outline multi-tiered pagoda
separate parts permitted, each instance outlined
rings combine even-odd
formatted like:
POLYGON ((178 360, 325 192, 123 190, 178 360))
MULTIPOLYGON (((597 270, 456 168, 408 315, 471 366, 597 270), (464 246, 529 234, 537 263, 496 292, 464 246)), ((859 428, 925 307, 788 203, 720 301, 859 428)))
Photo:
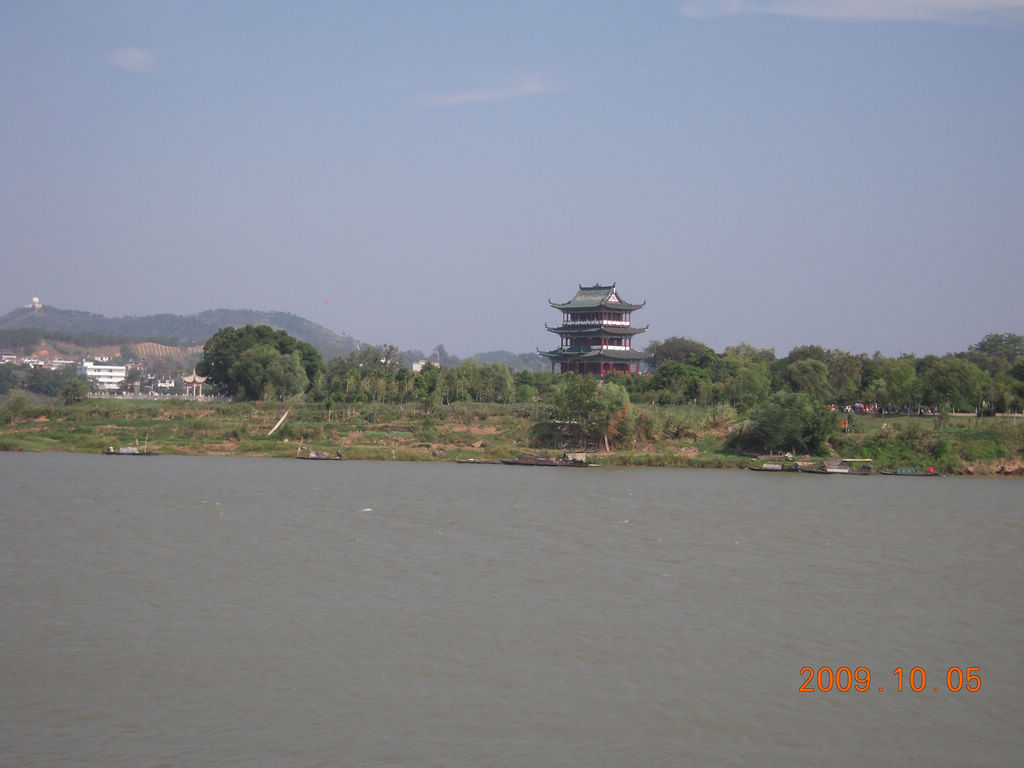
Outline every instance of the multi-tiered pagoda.
POLYGON ((632 311, 641 309, 645 304, 631 304, 622 300, 613 284, 609 286, 595 285, 589 287, 579 286, 579 292, 567 303, 548 302, 563 313, 562 323, 557 327, 546 326, 547 330, 559 335, 561 340, 559 348, 540 354, 550 359, 553 373, 557 362, 561 373, 571 372, 603 376, 610 373, 634 374, 639 372, 639 368, 646 355, 632 349, 632 337, 647 330, 632 326, 630 316, 632 311))

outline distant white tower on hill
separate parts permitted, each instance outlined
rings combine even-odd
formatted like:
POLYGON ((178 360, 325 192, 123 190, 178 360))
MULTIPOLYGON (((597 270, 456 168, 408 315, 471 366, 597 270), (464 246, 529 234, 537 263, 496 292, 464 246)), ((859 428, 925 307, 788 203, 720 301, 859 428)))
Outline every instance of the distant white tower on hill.
POLYGON ((42 307, 39 297, 33 297, 30 305, 29 306, 34 309, 38 309, 42 307))

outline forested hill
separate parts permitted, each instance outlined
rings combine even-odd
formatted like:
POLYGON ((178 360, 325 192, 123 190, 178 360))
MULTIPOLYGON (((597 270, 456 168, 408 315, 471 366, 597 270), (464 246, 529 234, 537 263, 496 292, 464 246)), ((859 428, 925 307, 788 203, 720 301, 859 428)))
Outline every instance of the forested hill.
MULTIPOLYGON (((339 334, 299 316, 284 312, 265 312, 241 309, 233 310, 224 309, 210 310, 191 315, 161 314, 142 316, 108 317, 104 315, 75 310, 67 310, 44 305, 37 307, 18 307, 0 318, 0 331, 38 330, 44 332, 74 335, 80 344, 114 344, 152 342, 183 347, 202 345, 221 328, 251 325, 267 325, 277 330, 282 330, 316 348, 325 360, 340 356, 344 357, 368 345, 346 334, 339 334)), ((545 370, 548 364, 535 353, 518 354, 506 351, 494 351, 475 355, 479 363, 494 362, 505 364, 512 370, 545 370)), ((446 353, 442 345, 428 355, 418 350, 404 350, 400 357, 408 362, 440 354, 442 366, 454 366, 460 362, 459 358, 446 353)), ((31 338, 26 341, 34 343, 39 339, 31 338)), ((15 346, 23 346, 8 339, 15 346)))
POLYGON ((227 326, 264 325, 287 332, 296 338, 311 344, 326 358, 348 354, 360 346, 359 342, 347 335, 339 334, 292 313, 218 309, 191 315, 160 314, 145 316, 108 317, 103 315, 74 310, 66 310, 44 305, 38 308, 26 307, 18 308, 0 318, 0 329, 8 330, 30 328, 46 331, 112 335, 140 340, 156 340, 183 345, 202 345, 219 329, 227 326))

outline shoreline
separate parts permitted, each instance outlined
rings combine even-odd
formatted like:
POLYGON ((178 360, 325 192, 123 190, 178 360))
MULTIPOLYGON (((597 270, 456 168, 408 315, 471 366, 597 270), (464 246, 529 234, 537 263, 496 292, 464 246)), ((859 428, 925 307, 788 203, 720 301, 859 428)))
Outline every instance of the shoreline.
MULTIPOLYGON (((25 405, 16 413, 7 408, 0 427, 0 452, 100 453, 125 449, 169 455, 293 458, 307 453, 350 460, 413 461, 502 461, 528 453, 561 458, 563 450, 539 438, 536 429, 549 416, 540 404, 498 404, 463 402, 439 408, 421 405, 352 404, 329 410, 319 403, 291 402, 234 403, 205 401, 149 402, 90 399, 70 405, 43 403, 25 405)), ((792 458, 804 465, 839 458, 871 458, 874 471, 913 467, 923 471, 932 466, 944 476, 1024 477, 1024 425, 968 417, 952 419, 944 428, 912 418, 879 420, 863 416, 857 420, 859 432, 832 435, 826 456, 797 455, 792 458)), ((587 458, 598 466, 745 470, 766 462, 794 465, 784 455, 764 454, 756 458, 729 452, 725 446, 733 424, 714 424, 707 409, 658 406, 633 406, 637 422, 646 424, 623 436, 610 452, 594 445, 587 458)))
MULTIPOLYGON (((183 449, 179 446, 174 450, 153 450, 148 453, 111 453, 107 450, 91 451, 53 447, 25 449, 0 448, 0 453, 106 455, 121 458, 156 458, 169 456, 256 459, 332 461, 368 461, 422 463, 458 463, 472 465, 505 465, 501 459, 478 456, 454 456, 413 454, 398 450, 373 452, 350 456, 304 457, 278 451, 256 451, 183 449)), ((718 455, 692 456, 686 461, 667 459, 662 455, 642 454, 625 454, 613 451, 609 453, 589 454, 587 468, 716 470, 737 471, 748 471, 765 459, 746 459, 726 462, 718 455)), ((990 464, 975 464, 960 471, 935 473, 942 477, 1007 478, 1024 478, 1024 465, 997 461, 990 464)), ((796 458, 795 463, 803 465, 820 464, 824 458, 803 456, 796 458)), ((887 466, 858 476, 894 476, 887 466)), ((765 474, 822 474, 803 470, 769 471, 765 474)), ((560 454, 535 450, 530 453, 555 458, 560 454)), ((580 468, 564 465, 558 468, 580 468)), ((828 473, 843 477, 844 473, 828 473)))

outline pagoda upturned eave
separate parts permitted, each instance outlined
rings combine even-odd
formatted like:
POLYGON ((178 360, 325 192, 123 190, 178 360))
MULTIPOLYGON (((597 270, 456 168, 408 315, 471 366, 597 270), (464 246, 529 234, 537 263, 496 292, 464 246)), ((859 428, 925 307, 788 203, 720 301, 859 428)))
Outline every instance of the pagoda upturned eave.
POLYGON ((549 299, 549 304, 554 308, 566 311, 580 311, 602 309, 607 309, 627 312, 643 308, 645 304, 632 304, 621 300, 614 284, 608 285, 597 284, 587 287, 580 285, 577 294, 568 302, 562 303, 554 302, 549 299))
POLYGON ((580 359, 597 360, 603 359, 621 361, 644 361, 649 357, 646 353, 632 350, 621 350, 594 348, 583 348, 579 349, 567 348, 561 348, 545 352, 540 350, 539 355, 556 360, 580 359))
POLYGON ((644 308, 645 304, 632 304, 621 301, 603 301, 592 303, 557 303, 549 300, 550 306, 556 309, 567 311, 579 311, 605 309, 628 312, 644 308))
POLYGON ((576 335, 603 334, 613 336, 630 336, 643 333, 647 330, 647 326, 642 327, 593 324, 594 325, 564 325, 557 327, 553 327, 545 325, 546 330, 562 335, 576 335))

